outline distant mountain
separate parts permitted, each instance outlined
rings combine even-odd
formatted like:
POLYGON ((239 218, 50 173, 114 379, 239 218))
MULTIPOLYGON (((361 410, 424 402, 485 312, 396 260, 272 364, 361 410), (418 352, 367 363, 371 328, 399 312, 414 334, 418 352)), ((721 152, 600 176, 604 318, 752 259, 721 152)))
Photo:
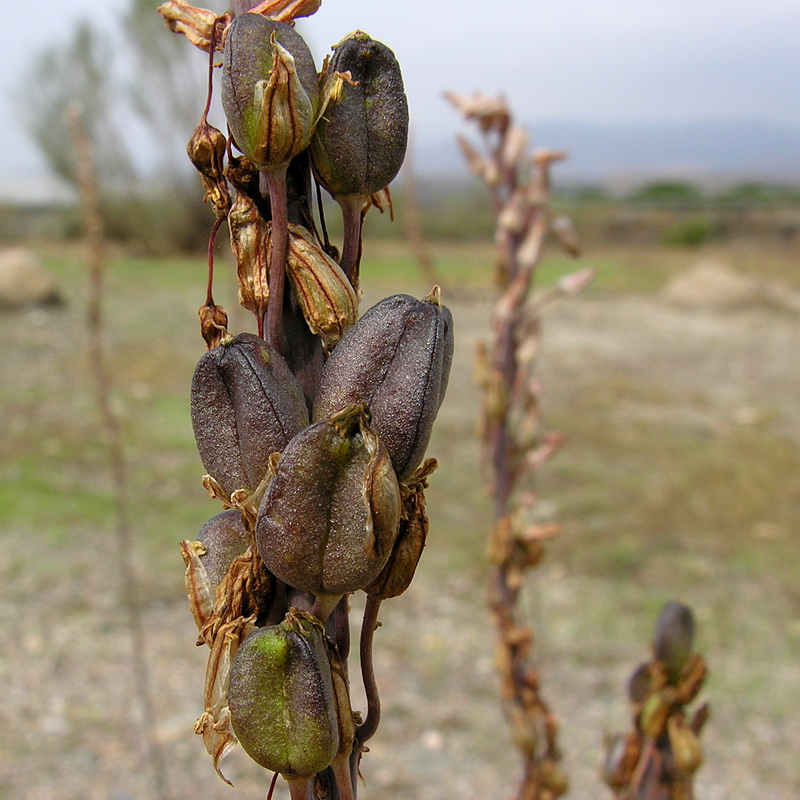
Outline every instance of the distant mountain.
MULTIPOLYGON (((569 150, 570 158, 557 167, 557 174, 565 181, 594 181, 629 184, 653 177, 677 177, 710 183, 735 180, 800 181, 800 128, 745 120, 679 124, 649 124, 605 126, 575 122, 546 121, 526 126, 534 145, 569 150)), ((460 154, 453 142, 439 139, 427 145, 422 141, 417 148, 418 169, 423 174, 455 175, 465 170, 460 154)))

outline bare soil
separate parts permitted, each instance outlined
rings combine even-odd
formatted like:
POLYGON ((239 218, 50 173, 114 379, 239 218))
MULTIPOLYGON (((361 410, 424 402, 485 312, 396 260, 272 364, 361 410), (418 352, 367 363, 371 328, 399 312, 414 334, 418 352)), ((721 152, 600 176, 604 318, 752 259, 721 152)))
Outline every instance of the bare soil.
MULTIPOLYGON (((524 610, 535 629, 544 690, 561 721, 561 741, 575 799, 610 797, 596 776, 602 733, 626 727, 625 678, 646 653, 650 630, 661 603, 675 596, 696 608, 700 646, 713 672, 705 694, 713 706, 696 793, 703 800, 759 797, 788 800, 800 795, 800 698, 800 596, 792 577, 797 575, 796 473, 800 411, 800 316, 759 305, 727 313, 674 308, 656 296, 603 296, 590 293, 547 310, 542 356, 546 423, 568 436, 565 450, 542 472, 541 507, 565 523, 565 532, 531 581, 524 610), (741 524, 705 506, 735 506, 749 492, 756 498, 741 524), (727 455, 753 462, 753 469, 727 470, 727 455), (781 458, 772 472, 755 469, 774 452, 781 458), (714 471, 713 487, 699 478, 714 471)), ((224 763, 236 790, 221 783, 192 728, 201 708, 204 661, 182 591, 183 566, 176 546, 217 510, 199 486, 200 466, 190 448, 186 387, 201 342, 158 321, 141 335, 141 298, 128 295, 114 305, 110 346, 116 365, 120 409, 130 421, 131 518, 143 531, 136 551, 157 719, 143 721, 133 689, 126 611, 122 603, 106 470, 85 370, 79 286, 67 310, 0 317, 6 352, 2 365, 3 448, 0 582, 0 686, 0 799, 117 800, 155 798, 141 734, 142 724, 153 726, 163 755, 171 798, 263 798, 270 778, 238 751, 224 763)), ((474 431, 478 398, 470 373, 474 342, 488 332, 489 301, 453 302, 458 342, 449 394, 430 451, 442 464, 430 488, 431 541, 413 585, 403 597, 385 603, 377 643, 377 671, 384 701, 384 722, 363 765, 365 799, 429 800, 511 797, 518 763, 498 706, 493 664, 494 634, 484 606, 484 541, 490 523, 474 431)), ((149 314, 190 330, 193 301, 180 295, 149 314)))

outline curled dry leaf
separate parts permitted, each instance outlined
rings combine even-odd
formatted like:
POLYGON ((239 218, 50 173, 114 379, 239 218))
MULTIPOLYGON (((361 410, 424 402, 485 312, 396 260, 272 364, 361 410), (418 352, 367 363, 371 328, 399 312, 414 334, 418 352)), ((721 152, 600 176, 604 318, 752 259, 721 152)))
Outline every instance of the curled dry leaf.
POLYGON ((209 52, 214 26, 218 19, 223 26, 227 26, 231 19, 230 12, 219 18, 213 11, 193 6, 181 0, 169 0, 157 8, 158 13, 163 17, 168 28, 175 33, 182 34, 194 45, 202 50, 209 52))
POLYGON ((321 7, 321 0, 265 0, 249 12, 254 13, 287 23, 299 17, 307 17, 312 15, 321 7))
POLYGON ((222 780, 230 784, 221 771, 220 763, 238 743, 231 726, 228 696, 231 666, 241 643, 255 628, 255 614, 248 617, 239 617, 224 624, 216 632, 211 648, 206 670, 204 696, 204 712, 195 724, 195 733, 202 736, 207 752, 212 756, 214 768, 222 780))

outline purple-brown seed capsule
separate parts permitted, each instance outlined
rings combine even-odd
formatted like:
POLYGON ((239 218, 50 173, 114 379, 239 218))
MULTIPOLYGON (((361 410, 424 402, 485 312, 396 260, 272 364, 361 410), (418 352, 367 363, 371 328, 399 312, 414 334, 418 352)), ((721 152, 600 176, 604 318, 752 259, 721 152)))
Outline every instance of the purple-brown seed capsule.
POLYGON ((269 456, 282 450, 291 438, 308 424, 308 416, 302 390, 280 354, 263 340, 253 334, 243 333, 204 354, 197 366, 192 380, 191 409, 194 434, 204 467, 228 495, 239 489, 254 490, 266 474, 269 456))
POLYGON ((388 453, 368 424, 368 415, 363 406, 354 405, 324 421, 312 424, 292 439, 279 460, 260 507, 256 527, 256 544, 263 562, 270 571, 290 586, 319 595, 338 595, 362 589, 377 577, 389 557, 398 530, 400 514, 400 492, 388 453))
POLYGON ((320 420, 351 403, 366 403, 372 415, 372 426, 389 452, 399 480, 407 479, 421 462, 428 444, 436 416, 445 394, 453 352, 453 326, 451 312, 439 302, 438 291, 434 290, 427 298, 420 300, 400 294, 386 298, 367 311, 342 339, 326 363, 313 405, 312 420, 320 420))

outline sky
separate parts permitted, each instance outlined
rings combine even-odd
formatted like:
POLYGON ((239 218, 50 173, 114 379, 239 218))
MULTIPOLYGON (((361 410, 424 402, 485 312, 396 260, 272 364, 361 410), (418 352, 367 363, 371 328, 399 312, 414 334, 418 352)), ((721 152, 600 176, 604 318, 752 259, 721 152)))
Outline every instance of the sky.
MULTIPOLYGON (((302 32, 318 60, 344 35, 359 28, 392 47, 402 65, 416 143, 447 139, 462 128, 457 115, 442 99, 442 91, 504 93, 519 116, 530 122, 554 120, 609 125, 736 120, 755 120, 796 128, 800 136, 800 2, 794 0, 516 0, 324 0, 321 10, 303 24, 302 32)), ((5 69, 0 84, 0 149, 0 178, 44 172, 43 165, 20 124, 13 94, 19 91, 25 68, 40 48, 66 40, 76 21, 93 17, 110 31, 126 6, 126 0, 41 0, 15 4, 15 26, 4 26, 5 69)), ((218 12, 225 7, 224 0, 207 3, 218 12)))

